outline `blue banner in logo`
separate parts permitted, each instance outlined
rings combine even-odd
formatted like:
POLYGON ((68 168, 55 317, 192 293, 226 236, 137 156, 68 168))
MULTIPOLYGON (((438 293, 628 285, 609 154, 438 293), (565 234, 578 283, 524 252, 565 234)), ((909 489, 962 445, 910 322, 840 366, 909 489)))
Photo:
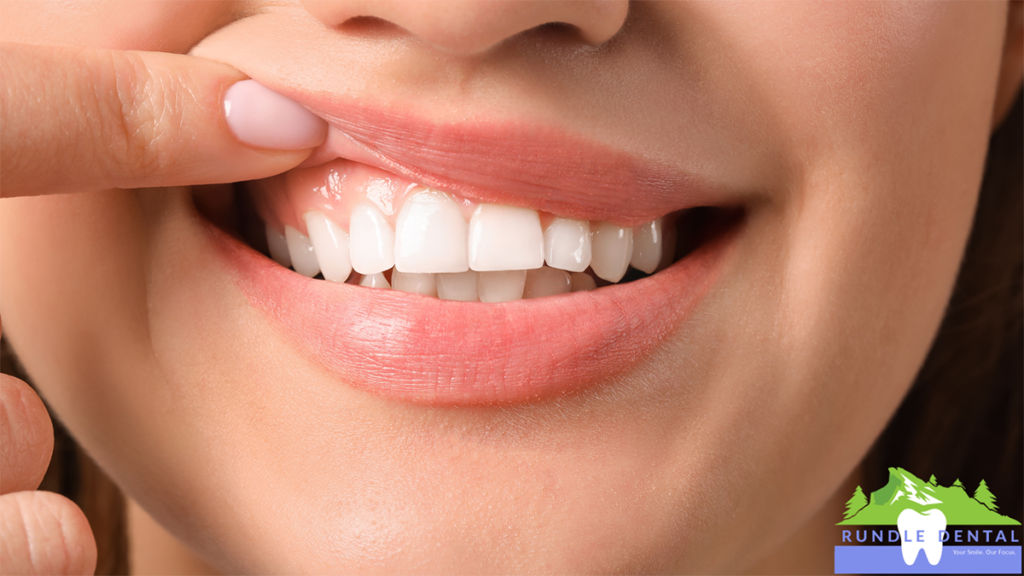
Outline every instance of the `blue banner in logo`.
POLYGON ((945 574, 1021 574, 1021 546, 999 546, 979 545, 977 546, 943 546, 941 560, 934 566, 929 563, 923 551, 917 557, 914 565, 907 565, 904 561, 900 546, 835 546, 834 561, 834 570, 836 574, 928 574, 932 573, 945 574))

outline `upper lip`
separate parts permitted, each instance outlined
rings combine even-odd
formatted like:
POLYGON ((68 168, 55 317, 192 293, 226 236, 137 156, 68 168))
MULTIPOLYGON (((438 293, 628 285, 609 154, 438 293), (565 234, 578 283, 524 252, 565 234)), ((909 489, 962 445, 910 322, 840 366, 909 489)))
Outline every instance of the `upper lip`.
POLYGON ((287 87, 271 86, 324 118, 332 126, 327 141, 315 150, 302 167, 316 166, 341 157, 382 168, 424 185, 455 193, 472 201, 520 206, 582 220, 604 220, 627 226, 644 223, 674 211, 699 206, 738 205, 743 193, 714 185, 694 172, 646 159, 555 127, 503 118, 440 123, 434 123, 406 112, 396 113, 392 107, 374 107, 342 97, 309 93, 287 87))

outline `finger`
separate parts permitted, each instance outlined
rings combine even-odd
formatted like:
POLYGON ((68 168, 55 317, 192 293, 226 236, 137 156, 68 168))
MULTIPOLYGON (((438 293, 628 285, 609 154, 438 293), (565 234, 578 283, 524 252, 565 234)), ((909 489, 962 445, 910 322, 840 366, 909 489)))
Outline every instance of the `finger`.
POLYGON ((41 574, 66 575, 94 574, 97 556, 95 540, 86 517, 73 502, 56 493, 39 491, 9 493, 0 497, 0 532, 3 536, 0 546, 0 570, 4 574, 41 574))
POLYGON ((0 375, 0 494, 35 489, 41 481, 47 469, 53 451, 53 429, 47 410, 38 396, 26 383, 7 375, 0 375))
POLYGON ((275 175, 299 164, 326 136, 326 123, 291 100, 249 81, 234 86, 246 77, 229 66, 189 56, 162 53, 52 47, 2 43, 0 49, 0 196, 16 196, 117 188, 156 187, 233 182, 275 175), (230 125, 225 114, 225 96, 231 101, 234 120, 230 125))

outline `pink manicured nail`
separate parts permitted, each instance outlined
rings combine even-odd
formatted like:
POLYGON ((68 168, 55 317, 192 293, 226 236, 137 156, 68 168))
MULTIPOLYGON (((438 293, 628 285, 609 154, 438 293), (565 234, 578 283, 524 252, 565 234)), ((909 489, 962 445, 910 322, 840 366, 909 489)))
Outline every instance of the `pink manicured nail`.
POLYGON ((296 102, 263 86, 254 80, 244 80, 236 83, 227 90, 224 100, 224 110, 228 125, 239 140, 255 147, 280 150, 296 150, 312 148, 322 143, 326 139, 327 123, 296 102))

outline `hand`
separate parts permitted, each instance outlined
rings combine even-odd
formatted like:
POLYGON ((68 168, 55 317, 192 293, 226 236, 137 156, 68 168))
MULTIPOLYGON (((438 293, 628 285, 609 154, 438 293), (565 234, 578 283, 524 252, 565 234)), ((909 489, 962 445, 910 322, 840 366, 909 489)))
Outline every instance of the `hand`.
MULTIPOLYGON (((158 187, 232 182, 272 176, 300 164, 326 137, 326 123, 294 102, 250 81, 231 67, 191 57, 173 54, 47 47, 0 42, 0 197, 93 191, 114 188, 158 187)), ((53 493, 35 491, 47 468, 53 448, 53 427, 39 396, 25 383, 4 374, 0 385, 0 570, 4 574, 93 574, 96 561, 96 543, 83 513, 72 501, 53 493)))
POLYGON ((0 567, 3 574, 93 574, 97 557, 96 545, 89 524, 81 510, 70 500, 56 493, 35 491, 45 474, 53 450, 53 428, 48 414, 41 400, 27 384, 3 373, 0 377, 0 490, 0 567))
POLYGON ((246 77, 229 66, 188 56, 163 53, 35 46, 0 42, 0 197, 76 192, 101 189, 159 187, 234 182, 271 176, 296 166, 326 139, 326 123, 294 102, 251 81, 236 84, 246 77))

